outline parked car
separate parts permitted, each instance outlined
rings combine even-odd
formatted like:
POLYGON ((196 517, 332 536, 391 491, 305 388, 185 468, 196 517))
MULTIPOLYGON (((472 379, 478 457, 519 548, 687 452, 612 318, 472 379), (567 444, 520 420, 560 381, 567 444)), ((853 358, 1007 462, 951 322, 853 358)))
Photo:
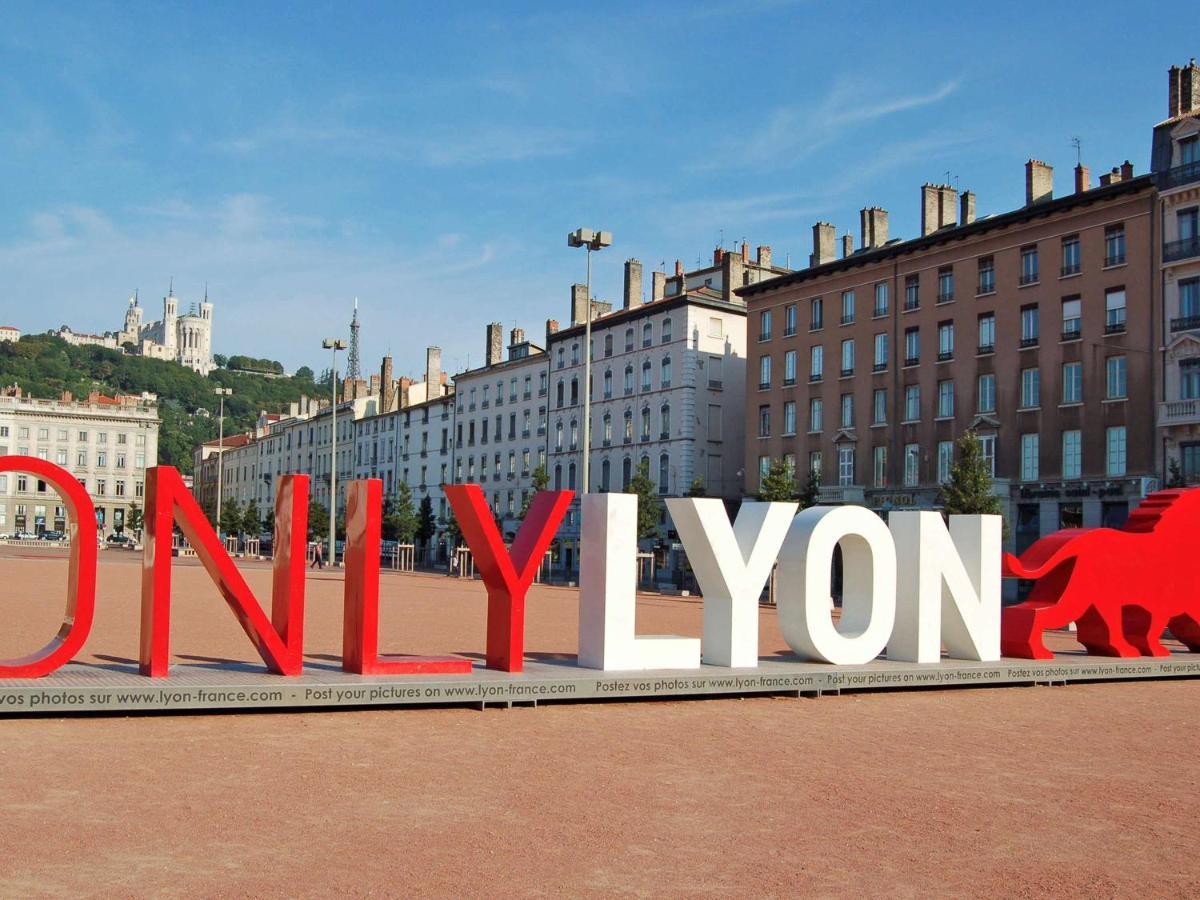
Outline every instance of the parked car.
POLYGON ((37 540, 37 535, 30 532, 15 532, 11 535, 11 539, 16 540, 37 540))
POLYGON ((121 545, 131 545, 135 543, 133 538, 123 533, 115 533, 110 535, 106 538, 106 542, 110 544, 121 545))
POLYGON ((42 533, 41 538, 42 540, 55 541, 60 541, 65 539, 66 535, 64 532, 55 530, 49 530, 42 533))

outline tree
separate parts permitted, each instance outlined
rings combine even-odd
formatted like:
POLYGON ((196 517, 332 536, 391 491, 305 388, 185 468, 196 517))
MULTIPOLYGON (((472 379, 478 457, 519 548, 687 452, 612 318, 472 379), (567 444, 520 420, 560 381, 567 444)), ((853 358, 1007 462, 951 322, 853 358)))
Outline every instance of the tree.
POLYGON ((762 478, 759 493, 759 499, 765 502, 796 502, 799 498, 793 466, 789 465, 785 458, 771 460, 767 474, 762 478))
POLYGON ((707 495, 705 483, 702 476, 696 475, 684 496, 691 497, 704 497, 707 495))
POLYGON ((1168 488, 1180 488, 1185 486, 1186 482, 1178 459, 1171 457, 1168 462, 1168 473, 1165 486, 1168 488))
POLYGON ((314 500, 309 503, 308 516, 308 538, 322 540, 327 537, 329 532, 329 516, 327 508, 323 505, 314 500))
POLYGON ((417 512, 414 506, 411 490, 407 483, 401 481, 395 494, 390 495, 385 499, 382 524, 382 535, 384 539, 398 541, 402 543, 412 543, 416 533, 418 523, 417 512))
POLYGON ((463 535, 459 524, 452 510, 448 514, 445 526, 445 533, 447 538, 452 546, 457 546, 463 544, 463 535))
POLYGON ((243 513, 235 498, 227 498, 221 506, 221 527, 224 532, 236 534, 242 531, 243 513))
POLYGON ((415 532, 415 536, 420 543, 429 545, 436 533, 436 521, 433 511, 432 498, 427 494, 420 502, 415 532))
POLYGON ((549 484, 550 478, 545 466, 540 463, 533 471, 531 475, 532 490, 528 493, 523 501, 518 517, 519 520, 523 521, 526 515, 534 497, 538 492, 546 490, 549 484))
POLYGON ((125 518, 125 524, 128 529, 135 532, 140 530, 143 523, 143 512, 135 501, 130 503, 130 506, 125 518))
POLYGON ((636 494, 638 498, 637 521, 637 535, 639 540, 657 537, 659 523, 661 516, 661 506, 656 487, 650 476, 650 468, 648 460, 642 460, 632 478, 626 493, 636 494))
POLYGON ((999 515, 1003 512, 1000 499, 994 492, 990 468, 983 456, 981 443, 973 430, 967 430, 958 441, 958 459, 951 468, 949 479, 939 489, 938 501, 946 515, 981 514, 999 515))
POLYGON ((225 368, 228 363, 228 356, 223 354, 213 354, 213 360, 215 365, 221 368, 225 368))
POLYGON ((313 370, 307 366, 302 366, 296 370, 293 377, 296 379, 312 382, 315 378, 313 370))
POLYGON ((800 509, 806 509, 817 504, 819 500, 820 478, 819 472, 815 467, 810 469, 804 487, 799 495, 800 509))
POLYGON ((216 518, 216 508, 214 499, 210 497, 206 497, 200 504, 201 509, 209 523, 215 526, 216 518))

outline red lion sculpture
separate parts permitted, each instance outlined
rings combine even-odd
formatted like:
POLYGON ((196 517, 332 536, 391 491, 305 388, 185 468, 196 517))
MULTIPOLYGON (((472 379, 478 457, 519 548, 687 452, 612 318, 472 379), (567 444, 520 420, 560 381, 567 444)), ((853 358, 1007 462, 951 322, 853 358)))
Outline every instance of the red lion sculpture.
POLYGON ((1146 497, 1122 528, 1066 529, 1037 540, 1020 558, 1005 553, 1002 572, 1007 577, 1037 580, 1028 599, 1002 612, 1001 643, 1004 656, 1037 659, 1054 658, 1043 643, 1043 631, 1076 622, 1077 638, 1090 654, 1122 657, 1170 655, 1160 641, 1166 627, 1193 652, 1200 650, 1200 558, 1192 560, 1191 554, 1200 554, 1200 488, 1158 491, 1146 497))

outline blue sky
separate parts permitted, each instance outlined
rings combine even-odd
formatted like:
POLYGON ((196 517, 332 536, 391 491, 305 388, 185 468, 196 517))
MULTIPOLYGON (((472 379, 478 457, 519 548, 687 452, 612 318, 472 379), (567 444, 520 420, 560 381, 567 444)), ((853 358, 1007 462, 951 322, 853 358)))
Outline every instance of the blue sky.
POLYGON ((584 277, 584 255, 565 246, 565 233, 580 225, 613 230, 616 244, 594 258, 595 295, 619 299, 624 259, 693 265, 721 241, 772 245, 777 262, 807 260, 813 221, 828 220, 858 236, 858 209, 877 204, 890 210, 892 236, 911 237, 919 227, 919 185, 947 178, 978 193, 979 214, 1009 210, 1023 201, 1023 162, 1032 155, 1056 165, 1056 186, 1069 190, 1077 135, 1094 177, 1127 158, 1145 172, 1152 125, 1166 115, 1166 67, 1200 54, 1200 29, 1166 28, 1163 18, 1124 4, 842 4, 769 0, 624 3, 599 4, 8 4, 0 44, 0 166, 4 171, 0 227, 0 317, 24 329, 115 329, 134 288, 154 313, 172 276, 184 305, 207 290, 216 305, 216 349, 323 367, 320 338, 346 329, 353 296, 360 297, 364 363, 372 370, 390 349, 401 373, 421 370, 426 343, 438 343, 451 370, 480 363, 486 322, 496 320, 541 334, 546 317, 567 318, 569 284, 584 277))

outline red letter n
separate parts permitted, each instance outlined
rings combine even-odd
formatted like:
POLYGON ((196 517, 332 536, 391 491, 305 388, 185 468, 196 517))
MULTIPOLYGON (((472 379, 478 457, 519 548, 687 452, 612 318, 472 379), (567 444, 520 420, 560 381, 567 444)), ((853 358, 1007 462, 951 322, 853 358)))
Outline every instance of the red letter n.
POLYGON ((301 675, 304 602, 304 575, 308 503, 308 475, 290 475, 279 478, 276 502, 271 616, 269 620, 175 468, 161 465, 147 470, 141 618, 140 672, 155 678, 168 675, 170 652, 170 609, 172 546, 172 527, 176 522, 270 671, 282 675, 301 675))
POLYGON ((477 484, 445 485, 444 490, 488 592, 486 667, 518 673, 523 670, 524 634, 524 614, 526 594, 547 549, 573 497, 574 491, 544 491, 536 493, 509 553, 504 544, 482 490, 477 484))

